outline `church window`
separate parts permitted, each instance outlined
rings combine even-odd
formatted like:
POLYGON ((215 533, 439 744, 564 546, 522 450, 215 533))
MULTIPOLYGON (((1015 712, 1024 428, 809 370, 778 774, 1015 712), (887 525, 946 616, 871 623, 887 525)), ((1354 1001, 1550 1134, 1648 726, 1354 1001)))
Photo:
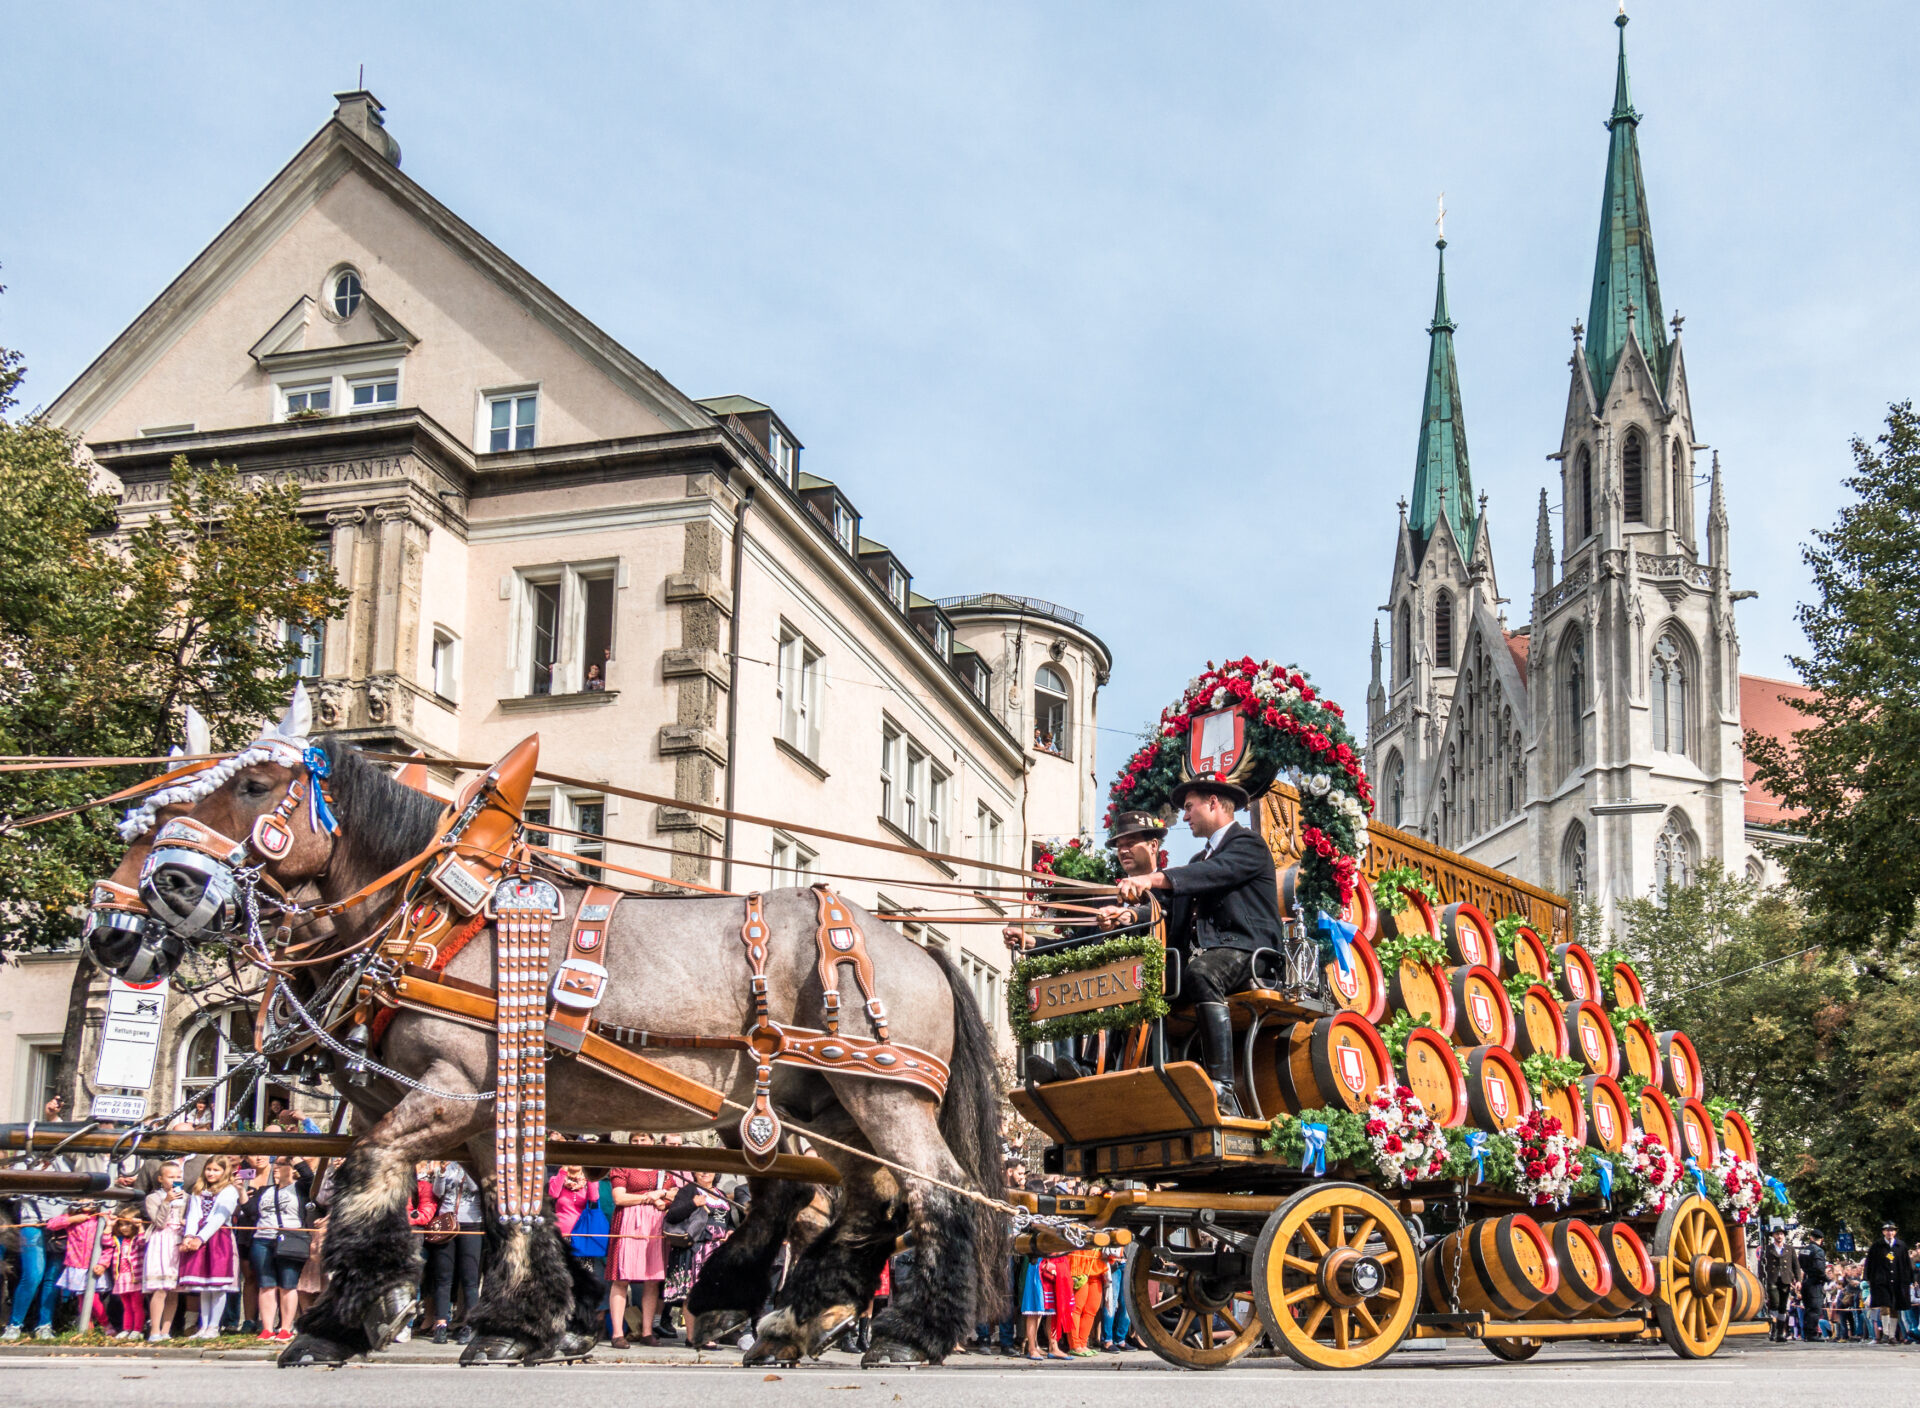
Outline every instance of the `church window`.
POLYGON ((1438 594, 1435 612, 1434 633, 1435 664, 1437 668, 1450 669, 1453 665, 1453 629, 1454 599, 1450 592, 1443 590, 1438 594))
POLYGON ((1683 653, 1673 634, 1669 632, 1662 635, 1652 652, 1649 689, 1652 720, 1652 746, 1657 751, 1685 755, 1689 750, 1688 686, 1683 653))
POLYGON ((1622 453, 1623 495, 1625 519, 1637 523, 1645 521, 1645 457, 1644 443, 1638 431, 1629 431, 1622 453))
POLYGON ((1673 531, 1684 536, 1688 534, 1691 504, 1691 487, 1683 440, 1677 436, 1673 440, 1671 477, 1672 481, 1671 524, 1673 531))
POLYGON ((1392 826, 1402 826, 1405 800, 1405 765, 1400 753, 1396 752, 1389 756, 1386 772, 1387 819, 1392 826))
POLYGON ((1677 812, 1669 819, 1656 840, 1654 852, 1654 885, 1656 896, 1665 899, 1672 887, 1684 888, 1692 883, 1694 864, 1692 844, 1688 828, 1683 818, 1677 812))
POLYGON ((1410 604, 1403 600, 1399 607, 1394 634, 1395 674, 1396 684, 1403 683, 1411 676, 1411 619, 1410 604))
POLYGON ((1570 825, 1564 837, 1561 852, 1561 881, 1564 892, 1575 901, 1584 899, 1587 892, 1587 840, 1584 826, 1578 820, 1570 825))
POLYGON ((1558 684, 1558 720, 1563 771, 1570 771, 1585 762, 1584 743, 1587 680, 1583 637, 1577 629, 1568 633, 1562 648, 1558 684))
POLYGON ((1591 456, 1588 448, 1582 445, 1577 458, 1571 505, 1573 538, 1576 543, 1588 537, 1592 531, 1592 485, 1591 456))

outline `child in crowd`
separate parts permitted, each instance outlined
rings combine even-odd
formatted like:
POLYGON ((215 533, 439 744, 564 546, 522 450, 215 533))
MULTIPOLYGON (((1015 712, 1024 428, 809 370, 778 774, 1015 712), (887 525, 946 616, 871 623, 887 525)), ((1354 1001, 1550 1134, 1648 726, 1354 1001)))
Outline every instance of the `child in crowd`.
POLYGON ((144 1337, 146 1328, 146 1306, 144 1294, 144 1274, 147 1238, 144 1224, 139 1215, 130 1209, 122 1209, 115 1218, 106 1256, 110 1286, 119 1314, 119 1329, 114 1338, 126 1340, 144 1337))
POLYGON ((146 1199, 148 1229, 142 1280, 149 1298, 148 1343, 161 1343, 171 1338, 171 1327, 176 1308, 182 1231, 188 1195, 180 1185, 182 1168, 177 1161, 162 1162, 156 1174, 156 1188, 146 1199))
POLYGON ((181 1293, 198 1292, 200 1320, 194 1339, 212 1339, 218 1335, 229 1295, 241 1287, 240 1267, 231 1222, 238 1205, 238 1193, 231 1180, 231 1162, 224 1156, 209 1158, 188 1199, 181 1231, 178 1286, 181 1293))
MULTIPOLYGON (((66 1231, 65 1263, 59 1281, 62 1292, 77 1298, 86 1294, 91 1280, 93 1305, 90 1324, 104 1330, 108 1323, 105 1302, 101 1294, 106 1282, 103 1212, 98 1203, 79 1202, 47 1221, 48 1232, 66 1231)), ((86 1314, 84 1303, 79 1313, 86 1314)))

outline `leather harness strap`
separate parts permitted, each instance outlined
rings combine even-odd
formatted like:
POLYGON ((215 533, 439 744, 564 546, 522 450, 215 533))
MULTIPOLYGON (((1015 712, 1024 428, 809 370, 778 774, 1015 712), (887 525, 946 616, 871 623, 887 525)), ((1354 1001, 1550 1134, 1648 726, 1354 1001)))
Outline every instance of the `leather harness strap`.
POLYGON ((538 1219, 544 1199, 543 1174, 547 1126, 545 1090, 546 976, 552 926, 564 913, 558 889, 545 879, 513 876, 496 881, 489 902, 496 930, 496 1090, 495 1157, 502 1218, 512 1225, 538 1219))
POLYGON ((545 1038, 556 1046, 578 1053, 591 1023, 593 1011, 604 998, 609 980, 606 957, 612 929, 612 919, 623 893, 602 885, 590 885, 579 903, 569 936, 568 951, 553 979, 551 989, 552 1006, 546 1023, 545 1038))
POLYGON ((770 1016, 766 967, 770 931, 765 920, 760 893, 754 892, 748 895, 741 937, 750 968, 749 992, 753 1025, 745 1040, 755 1060, 755 1085, 751 1107, 742 1117, 740 1129, 744 1157, 756 1170, 770 1167, 777 1153, 781 1133, 780 1120, 771 1103, 771 1083, 774 1064, 784 1044, 784 1033, 770 1016))
POLYGON ((824 1021, 829 1034, 838 1034, 840 1005, 838 970, 842 964, 851 964, 879 1041, 885 1043, 889 1036, 884 1006, 875 996, 874 973, 862 932, 848 909, 825 883, 812 886, 817 899, 819 914, 817 937, 819 952, 819 974, 823 991, 824 1021))

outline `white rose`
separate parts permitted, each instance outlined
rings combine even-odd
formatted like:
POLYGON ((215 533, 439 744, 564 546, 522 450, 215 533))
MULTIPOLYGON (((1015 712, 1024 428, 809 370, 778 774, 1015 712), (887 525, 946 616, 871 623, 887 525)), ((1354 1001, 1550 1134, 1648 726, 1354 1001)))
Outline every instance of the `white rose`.
POLYGON ((1213 692, 1211 698, 1211 704, 1216 709, 1224 706, 1231 696, 1224 686, 1218 686, 1213 692))

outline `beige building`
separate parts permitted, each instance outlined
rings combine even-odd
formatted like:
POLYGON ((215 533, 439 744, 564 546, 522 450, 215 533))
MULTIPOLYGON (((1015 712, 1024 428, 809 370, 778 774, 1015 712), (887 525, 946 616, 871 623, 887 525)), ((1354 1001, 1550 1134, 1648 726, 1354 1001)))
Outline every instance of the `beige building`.
MULTIPOLYGON (((971 867, 935 855, 1018 863, 1029 839, 1082 832, 1096 820, 1095 700, 1112 661, 1073 611, 996 594, 939 599, 917 585, 908 563, 915 524, 866 524, 845 487, 804 471, 800 438, 777 410, 743 396, 692 399, 590 322, 401 171, 375 98, 343 93, 332 119, 50 408, 120 486, 126 522, 162 505, 170 459, 232 463, 248 476, 295 481, 353 600, 306 657, 320 725, 375 747, 422 750, 431 758, 490 760, 537 731, 545 767, 589 784, 537 793, 533 813, 559 827, 645 843, 652 852, 561 838, 556 844, 678 881, 747 889, 831 876, 863 903, 953 909, 954 901, 912 885, 977 878, 971 867), (604 784, 916 846, 922 859, 615 797, 604 784)), ((912 928, 961 963, 1004 1040, 1004 949, 992 924, 912 928)), ((173 1099, 189 1076, 185 1040, 161 1055, 173 1099)))

